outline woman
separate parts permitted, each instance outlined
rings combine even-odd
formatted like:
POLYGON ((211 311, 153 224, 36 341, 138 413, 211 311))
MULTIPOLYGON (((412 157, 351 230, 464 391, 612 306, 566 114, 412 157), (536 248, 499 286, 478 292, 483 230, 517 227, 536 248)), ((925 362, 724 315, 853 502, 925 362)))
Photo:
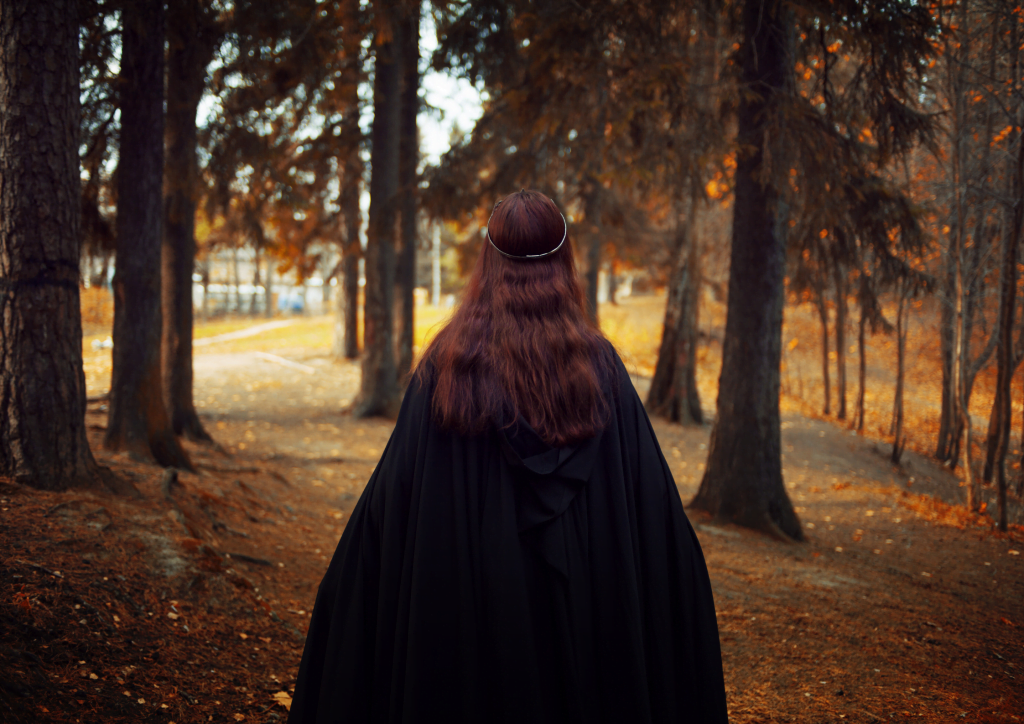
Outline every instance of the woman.
POLYGON ((426 351, 406 395, 392 437, 350 519, 317 595, 289 720, 299 722, 538 722, 725 722, 727 717, 715 611, 704 559, 646 415, 621 361, 587 316, 563 216, 552 201, 539 192, 523 190, 498 203, 489 222, 487 238, 460 307, 426 351))

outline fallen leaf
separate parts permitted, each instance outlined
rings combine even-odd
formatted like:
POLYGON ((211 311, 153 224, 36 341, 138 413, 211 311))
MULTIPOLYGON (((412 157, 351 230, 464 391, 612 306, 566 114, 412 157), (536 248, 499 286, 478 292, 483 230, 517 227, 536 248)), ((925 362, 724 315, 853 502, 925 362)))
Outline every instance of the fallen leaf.
POLYGON ((285 709, 290 711, 290 709, 292 702, 292 698, 287 692, 283 691, 279 691, 272 696, 278 704, 282 705, 285 709))

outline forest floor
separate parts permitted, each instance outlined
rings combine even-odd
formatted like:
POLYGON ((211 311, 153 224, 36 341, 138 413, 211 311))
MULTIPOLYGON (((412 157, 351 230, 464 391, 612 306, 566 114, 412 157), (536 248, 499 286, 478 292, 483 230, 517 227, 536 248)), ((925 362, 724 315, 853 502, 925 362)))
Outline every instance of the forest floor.
MULTIPOLYGON (((196 403, 218 446, 187 445, 197 472, 170 477, 162 469, 103 451, 99 443, 107 418, 102 400, 91 403, 87 421, 98 460, 135 484, 142 495, 134 501, 84 493, 42 493, 0 482, 0 722, 279 722, 285 719, 315 591, 349 515, 391 432, 392 422, 354 419, 342 411, 358 389, 359 365, 331 361, 322 321, 301 319, 247 336, 233 335, 247 325, 227 325, 203 333, 214 340, 196 349, 196 403)), ((707 559, 716 601, 732 722, 1020 721, 1024 716, 1024 530, 999 535, 985 516, 972 516, 953 505, 960 483, 950 472, 911 452, 896 469, 879 443, 789 409, 783 416, 784 471, 790 495, 804 524, 807 542, 787 545, 689 512, 707 559)), ((685 503, 693 496, 703 467, 710 427, 685 428, 655 420, 655 429, 685 503)), ((95 367, 88 376, 92 395, 106 384, 95 367)))

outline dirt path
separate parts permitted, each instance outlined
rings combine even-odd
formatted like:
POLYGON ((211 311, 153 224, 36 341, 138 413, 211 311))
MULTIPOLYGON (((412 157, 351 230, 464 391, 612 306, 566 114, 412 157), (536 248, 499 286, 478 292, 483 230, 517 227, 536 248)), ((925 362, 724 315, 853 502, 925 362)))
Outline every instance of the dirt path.
MULTIPOLYGON (((224 451, 190 447, 199 474, 184 473, 169 487, 159 469, 101 452, 101 459, 138 483, 143 501, 114 501, 82 494, 39 494, 4 485, 0 528, 0 631, 1 704, 14 713, 3 721, 281 721, 301 650, 301 636, 329 555, 392 430, 388 421, 358 421, 340 412, 358 390, 359 367, 296 350, 278 350, 280 357, 309 369, 303 371, 245 353, 196 355, 196 399, 202 415, 224 451)), ((831 425, 791 414, 784 417, 785 476, 809 538, 803 545, 784 544, 690 514, 706 555, 716 597, 732 720, 736 722, 869 722, 913 718, 923 721, 1019 721, 1024 712, 1024 603, 1023 543, 974 525, 960 513, 918 493, 955 494, 956 480, 925 460, 911 456, 909 470, 894 471, 872 443, 831 425)), ((685 503, 696 490, 705 459, 709 430, 654 423, 685 503)), ((90 419, 97 441, 106 418, 97 407, 90 419)))

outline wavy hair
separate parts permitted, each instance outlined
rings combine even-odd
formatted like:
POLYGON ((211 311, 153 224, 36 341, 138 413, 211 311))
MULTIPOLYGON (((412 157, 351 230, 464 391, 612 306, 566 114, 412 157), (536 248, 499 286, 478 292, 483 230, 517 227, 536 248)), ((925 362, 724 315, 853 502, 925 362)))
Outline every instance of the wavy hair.
POLYGON ((546 443, 560 448, 593 437, 606 425, 610 408, 607 396, 614 370, 613 349, 586 313, 585 298, 577 276, 571 242, 568 238, 555 253, 536 259, 508 258, 494 248, 516 256, 543 254, 556 248, 566 231, 563 218, 554 202, 538 191, 524 190, 499 201, 488 224, 491 243, 486 240, 458 309, 425 351, 416 375, 421 384, 432 374, 435 383, 431 405, 441 426, 468 434, 479 434, 490 426, 509 427, 521 414, 546 443))

